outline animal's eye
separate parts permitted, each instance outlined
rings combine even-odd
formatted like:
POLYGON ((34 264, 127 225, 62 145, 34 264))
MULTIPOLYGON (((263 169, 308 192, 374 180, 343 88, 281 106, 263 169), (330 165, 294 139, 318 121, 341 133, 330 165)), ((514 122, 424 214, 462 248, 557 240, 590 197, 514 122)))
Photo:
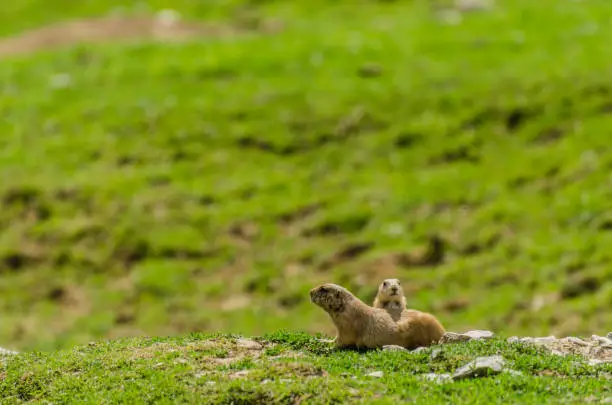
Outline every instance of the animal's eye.
POLYGON ((398 285, 402 285, 401 284, 398 280, 397 283, 398 285))
POLYGON ((328 292, 327 288, 326 287, 322 287, 321 289, 320 287, 320 291, 324 293, 328 292))
POLYGON ((385 282, 383 282, 383 286, 386 287, 388 286, 388 284, 385 280, 385 282))

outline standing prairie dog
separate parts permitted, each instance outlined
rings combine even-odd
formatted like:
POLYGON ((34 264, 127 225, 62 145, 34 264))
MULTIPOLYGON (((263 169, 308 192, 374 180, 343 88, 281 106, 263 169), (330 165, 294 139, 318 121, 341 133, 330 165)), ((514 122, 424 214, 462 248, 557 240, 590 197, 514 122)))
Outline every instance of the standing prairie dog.
POLYGON ((310 290, 310 296, 311 302, 320 307, 328 313, 337 330, 335 342, 338 347, 377 348, 387 345, 396 345, 411 349, 428 346, 437 343, 445 333, 445 329, 433 315, 415 310, 403 310, 400 319, 396 322, 386 310, 369 306, 362 301, 345 288, 335 284, 324 284, 310 290))
POLYGON ((386 310, 396 322, 400 319, 402 313, 406 308, 406 300, 399 279, 386 279, 378 286, 378 291, 372 306, 376 308, 380 308, 386 310))

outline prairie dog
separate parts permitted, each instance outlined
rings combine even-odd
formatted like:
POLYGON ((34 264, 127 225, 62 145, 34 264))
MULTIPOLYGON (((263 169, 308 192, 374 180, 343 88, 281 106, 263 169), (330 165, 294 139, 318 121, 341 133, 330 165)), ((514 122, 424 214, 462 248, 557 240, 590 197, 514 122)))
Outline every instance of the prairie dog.
POLYGON ((402 311, 406 309, 406 299, 399 279, 386 279, 378 286, 378 291, 372 306, 375 308, 380 308, 386 310, 396 322, 401 318, 402 311))
POLYGON ((374 308, 366 304, 345 288, 335 284, 324 284, 310 290, 310 298, 313 303, 327 312, 337 329, 337 334, 335 342, 338 347, 377 348, 387 345, 396 345, 411 349, 426 346, 437 343, 444 334, 446 330, 433 315, 415 310, 403 310, 400 319, 396 322, 386 310, 379 308, 374 308))

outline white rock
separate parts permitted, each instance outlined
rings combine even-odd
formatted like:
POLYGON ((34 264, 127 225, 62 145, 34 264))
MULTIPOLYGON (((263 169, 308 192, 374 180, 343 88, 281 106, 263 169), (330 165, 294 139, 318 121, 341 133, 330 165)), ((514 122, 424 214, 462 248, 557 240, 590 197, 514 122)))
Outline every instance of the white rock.
POLYGON ((425 352, 429 350, 429 348, 425 347, 418 347, 415 349, 411 351, 414 353, 418 353, 425 352))
POLYGON ((0 347, 0 356, 7 355, 17 355, 18 353, 19 352, 3 348, 0 347))
POLYGON ((472 330, 474 331, 469 331, 464 333, 464 335, 468 336, 474 340, 489 339, 494 337, 494 333, 490 331, 484 330, 472 330))
POLYGON ((612 339, 611 339, 607 337, 603 337, 595 335, 592 335, 592 340, 598 342, 603 345, 612 347, 612 339))
POLYGON ((51 88, 56 89, 62 89, 70 87, 72 83, 72 77, 70 74, 64 73, 60 73, 50 76, 49 80, 49 84, 51 88))
POLYGON ((612 332, 609 332, 606 337, 609 339, 612 339, 612 332))
POLYGON ((163 25, 170 26, 175 24, 181 20, 181 15, 178 11, 171 9, 165 9, 159 11, 156 16, 158 22, 159 22, 163 25))
POLYGON ((430 358, 433 360, 437 359, 442 353, 442 349, 438 348, 434 349, 433 349, 430 355, 430 358))
POLYGON ((442 374, 428 373, 422 375, 422 378, 437 383, 442 383, 447 382, 452 380, 452 378, 450 374, 442 374))
POLYGON ((397 345, 386 345, 382 347, 383 351, 408 351, 407 349, 401 346, 397 345))
POLYGON ((381 378, 383 376, 383 372, 381 371, 377 371, 369 373, 366 375, 370 377, 381 378))
POLYGON ((493 6, 493 2, 490 0, 455 0, 455 6, 460 12, 476 11, 490 10, 493 6))
POLYGON ((436 14, 438 18, 442 23, 450 25, 457 25, 461 23, 463 19, 461 12, 456 10, 452 10, 448 9, 449 10, 442 10, 436 14))
POLYGON ((452 377, 454 380, 458 380, 466 378, 477 377, 494 374, 498 374, 502 372, 505 365, 505 361, 503 357, 495 354, 494 356, 480 357, 460 368, 456 370, 452 377))
POLYGON ((457 343, 472 340, 478 340, 489 339, 493 337, 494 333, 490 331, 482 330, 475 330, 462 333, 448 332, 441 338, 440 343, 457 343))
POLYGON ((234 379, 243 378, 247 376, 250 372, 250 370, 242 370, 231 374, 228 376, 230 379, 234 379))
POLYGON ((505 369, 504 368, 503 373, 506 373, 516 377, 524 376, 525 375, 523 372, 515 370, 509 369, 505 369))

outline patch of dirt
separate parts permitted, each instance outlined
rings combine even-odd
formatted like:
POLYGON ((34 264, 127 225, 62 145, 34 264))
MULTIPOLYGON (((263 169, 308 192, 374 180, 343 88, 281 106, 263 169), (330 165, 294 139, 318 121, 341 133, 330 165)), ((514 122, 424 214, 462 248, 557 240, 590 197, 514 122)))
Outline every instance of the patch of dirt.
POLYGON ((252 31, 265 32, 276 32, 282 27, 277 23, 261 23, 255 27, 241 26, 231 26, 217 24, 181 21, 174 18, 168 18, 145 16, 135 16, 131 17, 106 17, 66 21, 35 29, 13 36, 0 39, 0 57, 33 53, 43 50, 70 46, 83 43, 100 43, 114 41, 145 40, 165 41, 165 42, 185 40, 198 37, 230 37, 252 31))
POLYGON ((320 203, 316 203, 303 206, 293 211, 282 214, 278 216, 278 220, 284 225, 287 226, 299 221, 304 220, 309 217, 315 213, 325 205, 320 203))
POLYGON ((461 161, 465 161, 473 163, 478 163, 480 159, 477 149, 469 145, 463 145, 458 147, 446 150, 441 154, 430 159, 429 164, 435 165, 445 163, 452 163, 461 161))
POLYGON ((332 144, 342 144, 353 138, 370 134, 374 134, 388 128, 388 124, 370 114, 361 107, 356 107, 343 116, 325 123, 323 128, 315 130, 309 122, 298 122, 288 123, 288 127, 295 136, 293 141, 281 143, 263 139, 258 134, 245 134, 236 141, 237 148, 259 151, 279 156, 290 156, 298 154, 311 152, 332 144), (318 134, 313 137, 304 135, 310 135, 314 132, 318 134))
POLYGON ((563 138, 565 134, 563 130, 557 127, 553 127, 542 130, 538 134, 532 141, 533 144, 546 145, 550 144, 563 138))
POLYGON ((227 312, 239 310, 247 307, 251 305, 252 301, 251 296, 244 294, 232 294, 221 303, 220 307, 222 311, 227 312))
POLYGON ((302 236, 309 237, 313 237, 332 236, 342 234, 348 234, 357 233, 363 230, 368 224, 370 220, 369 216, 360 215, 354 214, 356 215, 331 220, 327 220, 302 232, 302 236))
POLYGON ((395 147, 399 149, 403 149, 410 148, 414 146, 422 141, 424 137, 422 134, 406 132, 398 135, 394 142, 395 147))
POLYGON ((330 269, 337 265, 356 259, 360 256, 366 253, 376 245, 372 242, 358 242, 347 245, 343 248, 334 254, 329 258, 325 260, 318 266, 319 270, 325 271, 330 269))
POLYGON ((310 364, 304 363, 294 362, 289 363, 282 363, 276 364, 272 366, 273 370, 283 374, 289 375, 297 377, 318 377, 322 376, 324 377, 328 375, 327 371, 324 370, 319 367, 310 364))
POLYGON ((230 365, 235 362, 246 358, 255 359, 260 358, 266 346, 252 339, 240 338, 236 339, 214 339, 198 341, 184 345, 180 345, 158 342, 146 347, 139 347, 131 349, 132 358, 150 359, 164 354, 177 352, 182 353, 204 352, 206 359, 206 363, 212 366, 225 365, 230 365))
POLYGON ((436 266, 442 264, 444 260, 447 248, 447 242, 438 235, 431 235, 428 239, 426 245, 416 250, 409 253, 401 253, 396 255, 395 259, 398 265, 402 267, 436 266))
POLYGON ((578 297, 587 294, 591 294, 595 292, 600 288, 601 284, 600 280, 595 277, 591 276, 584 276, 579 274, 574 277, 570 277, 563 286, 561 292, 561 297, 564 299, 570 299, 578 297))

